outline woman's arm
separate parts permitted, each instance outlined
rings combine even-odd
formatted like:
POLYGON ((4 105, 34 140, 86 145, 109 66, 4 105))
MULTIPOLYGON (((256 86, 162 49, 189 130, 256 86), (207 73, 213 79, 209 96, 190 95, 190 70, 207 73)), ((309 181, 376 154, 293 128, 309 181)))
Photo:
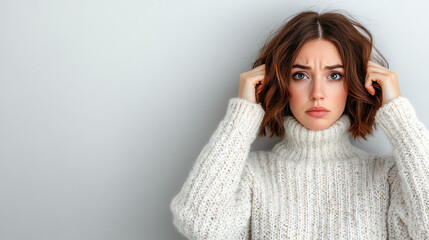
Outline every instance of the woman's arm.
POLYGON ((388 212, 388 226, 389 238, 396 239, 429 239, 429 132, 425 126, 418 120, 414 109, 408 99, 402 96, 399 96, 381 107, 377 112, 375 119, 377 125, 381 126, 393 147, 393 163, 389 173, 390 199, 390 204, 388 212))
POLYGON ((174 224, 182 234, 191 239, 243 239, 247 238, 251 204, 251 186, 253 178, 252 172, 249 166, 245 164, 249 153, 251 144, 255 139, 265 112, 260 104, 253 103, 238 97, 230 99, 225 117, 220 123, 208 142, 199 155, 185 183, 178 194, 173 199, 170 206, 174 217, 174 224))

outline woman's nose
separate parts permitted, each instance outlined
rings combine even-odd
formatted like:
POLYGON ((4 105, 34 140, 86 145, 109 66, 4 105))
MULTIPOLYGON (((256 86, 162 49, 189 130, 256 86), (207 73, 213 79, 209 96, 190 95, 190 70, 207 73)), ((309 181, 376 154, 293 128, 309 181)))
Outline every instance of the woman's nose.
POLYGON ((323 86, 322 80, 321 78, 317 78, 313 81, 312 85, 311 94, 310 93, 311 100, 319 100, 324 99, 323 86))

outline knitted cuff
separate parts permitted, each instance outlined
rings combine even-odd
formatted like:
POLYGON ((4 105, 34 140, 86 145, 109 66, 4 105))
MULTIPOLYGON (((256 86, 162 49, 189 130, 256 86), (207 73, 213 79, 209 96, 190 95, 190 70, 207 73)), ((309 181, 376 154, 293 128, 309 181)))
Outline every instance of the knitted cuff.
POLYGON ((377 126, 379 125, 383 129, 387 136, 393 143, 397 143, 399 139, 403 136, 412 133, 418 129, 415 128, 421 124, 418 120, 414 109, 412 105, 406 97, 399 96, 389 102, 380 108, 378 110, 375 117, 375 121, 377 126))
POLYGON ((236 97, 230 99, 227 110, 224 120, 232 124, 235 128, 239 128, 240 132, 247 134, 253 134, 257 132, 264 116, 265 112, 260 104, 253 103, 241 98, 236 97))

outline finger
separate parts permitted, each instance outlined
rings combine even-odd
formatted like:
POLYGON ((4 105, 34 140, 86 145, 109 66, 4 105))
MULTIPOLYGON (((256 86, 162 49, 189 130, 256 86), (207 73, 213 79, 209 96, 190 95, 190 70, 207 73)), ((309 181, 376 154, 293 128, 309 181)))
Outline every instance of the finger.
POLYGON ((368 74, 367 74, 365 82, 365 87, 370 94, 375 95, 375 90, 372 84, 373 84, 373 81, 377 82, 381 87, 383 84, 383 79, 385 79, 387 75, 378 73, 372 72, 368 74))
POLYGON ((244 72, 243 72, 239 75, 243 76, 247 76, 255 74, 262 72, 266 71, 265 70, 265 64, 258 66, 248 71, 244 72))
POLYGON ((265 64, 261 64, 263 65, 260 65, 250 70, 249 73, 257 72, 262 71, 266 70, 265 69, 265 64))
POLYGON ((251 71, 243 73, 243 76, 247 78, 250 77, 252 77, 260 75, 265 75, 265 71, 264 69, 262 70, 252 69, 251 71))
POLYGON ((246 78, 247 78, 262 77, 260 76, 264 77, 265 76, 265 72, 263 71, 257 71, 259 72, 254 72, 246 74, 246 78))
POLYGON ((258 75, 264 75, 265 73, 263 70, 261 71, 253 72, 249 72, 247 75, 247 76, 252 77, 258 75))
POLYGON ((382 67, 384 67, 379 64, 373 61, 369 60, 368 63, 368 65, 382 67))
POLYGON ((390 70, 380 66, 376 66, 372 65, 373 66, 368 66, 367 68, 367 72, 375 72, 383 74, 388 74, 392 71, 390 70))
POLYGON ((251 83, 255 86, 259 83, 263 83, 264 77, 264 75, 254 75, 256 76, 247 77, 246 80, 247 82, 251 83))
POLYGON ((378 64, 373 61, 369 60, 368 63, 368 65, 376 65, 378 64))

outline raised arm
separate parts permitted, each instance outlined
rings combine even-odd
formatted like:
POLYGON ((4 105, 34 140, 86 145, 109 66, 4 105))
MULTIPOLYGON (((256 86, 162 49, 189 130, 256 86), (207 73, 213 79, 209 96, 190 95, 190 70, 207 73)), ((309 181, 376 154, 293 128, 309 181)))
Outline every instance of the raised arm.
POLYGON ((245 163, 250 151, 250 146, 255 139, 262 119, 265 112, 260 105, 240 98, 231 98, 229 102, 226 114, 199 155, 185 183, 178 194, 174 197, 170 205, 174 220, 174 224, 181 233, 191 239, 247 239, 251 205, 251 188, 253 177, 251 167, 245 163))
POLYGON ((399 96, 383 106, 378 111, 375 119, 377 126, 381 126, 393 147, 393 163, 389 173, 390 199, 390 204, 388 212, 388 227, 389 239, 429 239, 429 132, 425 126, 418 120, 414 109, 408 99, 402 96, 399 96))

